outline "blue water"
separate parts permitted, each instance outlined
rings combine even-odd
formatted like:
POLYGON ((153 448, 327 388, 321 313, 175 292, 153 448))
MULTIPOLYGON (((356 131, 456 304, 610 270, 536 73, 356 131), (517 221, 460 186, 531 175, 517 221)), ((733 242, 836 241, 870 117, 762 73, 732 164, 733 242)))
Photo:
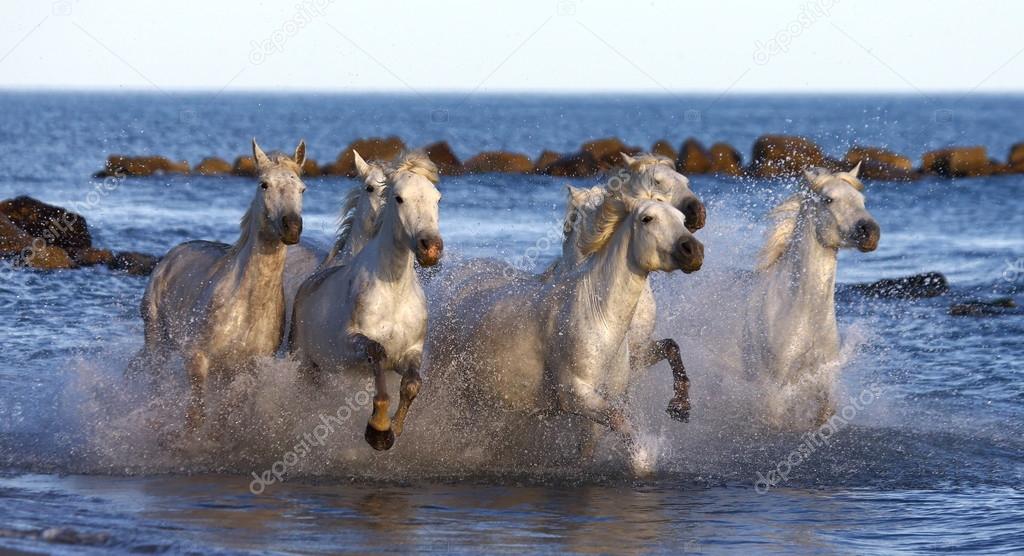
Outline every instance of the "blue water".
MULTIPOLYGON (((287 363, 265 362, 247 422, 234 437, 181 454, 161 445, 158 430, 176 425, 181 413, 173 384, 158 401, 132 389, 119 378, 127 359, 142 342, 138 305, 146 281, 97 268, 55 273, 17 272, 0 285, 0 548, 54 552, 103 550, 237 552, 557 552, 1008 553, 1024 551, 1024 317, 1018 310, 991 317, 951 317, 952 303, 1009 296, 1024 303, 1024 175, 957 180, 930 178, 910 183, 867 183, 868 207, 883 228, 877 252, 841 254, 837 303, 847 360, 841 375, 841 407, 871 386, 880 393, 830 442, 763 495, 754 484, 801 443, 800 433, 762 431, 738 416, 745 397, 732 391, 725 361, 736 340, 728 334, 737 271, 751 268, 767 212, 794 184, 693 175, 692 185, 708 206, 708 227, 698 233, 708 252, 701 273, 654 277, 660 312, 659 333, 679 340, 693 381, 694 411, 689 424, 676 424, 661 413, 669 392, 668 368, 658 367, 639 385, 634 409, 661 452, 654 478, 632 479, 613 453, 592 469, 519 452, 497 455, 473 451, 473 431, 443 426, 444 400, 426 390, 400 443, 388 454, 368 453, 357 427, 341 431, 260 495, 250 492, 251 473, 270 468, 309 427, 308 415, 338 407, 339 397, 296 391, 287 363), (869 300, 845 285, 928 271, 942 271, 952 284, 950 294, 927 300, 869 300), (72 545, 39 538, 49 528, 73 529, 79 537, 72 545)), ((985 145, 997 159, 1024 136, 1024 97, 687 97, 289 96, 0 93, 0 199, 27 193, 50 203, 81 208, 100 246, 156 253, 195 237, 231 241, 255 185, 246 178, 179 176, 128 179, 100 198, 89 196, 97 182, 89 177, 110 153, 159 154, 195 162, 207 155, 231 158, 246 152, 252 135, 265 147, 288 150, 305 137, 311 157, 326 162, 354 138, 396 134, 413 146, 446 139, 463 159, 484 149, 573 151, 584 140, 613 135, 644 148, 661 138, 730 142, 747 156, 754 137, 765 132, 806 134, 838 158, 851 144, 882 145, 912 156, 949 144, 985 145)), ((442 228, 450 258, 496 257, 541 267, 559 250, 537 242, 559 224, 566 180, 537 176, 478 175, 443 179, 442 228)), ((341 194, 351 181, 307 179, 306 237, 327 242, 341 194)))

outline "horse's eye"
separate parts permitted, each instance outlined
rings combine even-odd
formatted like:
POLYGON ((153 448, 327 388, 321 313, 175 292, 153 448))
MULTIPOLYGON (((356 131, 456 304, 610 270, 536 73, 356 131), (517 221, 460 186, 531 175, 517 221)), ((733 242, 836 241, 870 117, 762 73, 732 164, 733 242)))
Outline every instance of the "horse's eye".
POLYGON ((396 196, 395 199, 397 203, 402 204, 404 201, 404 199, 400 196, 396 196))
POLYGON ((269 189, 269 184, 265 181, 260 183, 260 186, 262 190, 266 190, 269 189))
POLYGON ((834 199, 830 197, 823 197, 823 202, 826 204, 830 204, 832 203, 834 199))
POLYGON ((371 194, 374 190, 373 186, 367 186, 365 190, 367 191, 365 192, 371 192, 371 194))
POLYGON ((653 221, 653 216, 649 215, 644 215, 641 219, 641 223, 647 224, 653 221))

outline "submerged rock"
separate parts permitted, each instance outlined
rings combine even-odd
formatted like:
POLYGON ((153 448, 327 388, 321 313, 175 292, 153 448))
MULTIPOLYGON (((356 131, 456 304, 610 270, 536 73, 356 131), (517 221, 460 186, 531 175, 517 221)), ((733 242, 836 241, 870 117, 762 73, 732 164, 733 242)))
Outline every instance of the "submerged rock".
POLYGON ((547 174, 550 167, 561 158, 562 155, 556 152, 549 150, 543 150, 534 162, 534 172, 538 174, 547 174))
POLYGON ((525 154, 500 151, 486 151, 476 155, 465 162, 465 170, 470 173, 511 173, 524 174, 533 172, 533 163, 525 154))
POLYGON ((928 152, 923 155, 922 171, 948 177, 964 177, 985 176, 993 173, 993 165, 989 159, 986 148, 982 146, 975 146, 971 147, 954 147, 928 152))
POLYGON ((716 174, 734 176, 738 176, 742 174, 742 155, 737 149, 726 143, 719 142, 712 145, 710 149, 711 165, 710 171, 716 174))
POLYGON ((827 168, 831 170, 839 169, 836 161, 826 157, 820 147, 806 138, 796 136, 774 135, 763 135, 756 140, 753 147, 751 164, 747 171, 755 177, 771 178, 776 177, 799 176, 806 168, 814 166, 827 168))
POLYGON ((848 168, 860 163, 859 177, 866 179, 908 181, 916 178, 920 175, 914 170, 913 163, 910 158, 884 149, 871 147, 853 147, 847 153, 844 159, 848 168))
POLYGON ((237 176, 252 177, 256 175, 256 167, 255 160, 250 156, 241 156, 236 158, 233 165, 231 173, 237 176))
POLYGON ((614 137, 591 140, 583 144, 580 149, 580 153, 585 153, 590 155, 596 163, 599 170, 605 170, 623 165, 622 153, 630 155, 639 154, 643 149, 633 146, 628 146, 619 139, 614 137))
POLYGON ((424 152, 437 167, 441 175, 459 175, 465 172, 462 163, 448 143, 444 141, 440 141, 430 144, 423 148, 424 152))
POLYGON ((866 296, 884 298, 927 298, 941 296, 949 291, 948 281, 945 276, 937 272, 930 272, 911 276, 891 279, 884 279, 870 284, 857 284, 852 287, 866 296))
POLYGON ((711 169, 712 165, 711 155, 699 141, 694 138, 688 138, 681 145, 676 163, 676 167, 679 172, 685 175, 702 174, 708 173, 711 169))
POLYGON ((40 238, 50 245, 69 250, 88 248, 92 246, 92 240, 85 217, 57 206, 47 204, 27 196, 20 196, 0 202, 0 213, 9 218, 12 223, 33 238, 40 238))
POLYGON ((231 164, 225 160, 215 157, 209 157, 204 159, 194 167, 193 171, 198 174, 203 175, 223 175, 232 173, 233 168, 231 164))
POLYGON ((158 174, 175 173, 188 174, 190 170, 189 164, 185 161, 174 161, 162 156, 140 156, 110 155, 107 160, 106 167, 94 176, 99 177, 146 176, 158 174))
POLYGON ((661 139, 654 143, 651 148, 651 153, 657 155, 663 156, 672 160, 677 160, 678 155, 671 143, 667 140, 661 139))
POLYGON ((1024 173, 1024 142, 1011 145, 1008 155, 1007 164, 1008 171, 1012 173, 1024 173))
POLYGON ((580 152, 560 157, 542 169, 542 173, 551 176, 559 177, 578 178, 591 177, 597 175, 600 171, 597 162, 590 153, 580 152))
POLYGON ((974 317, 995 316, 999 316, 1019 313, 1011 310, 1019 307, 1012 297, 1002 297, 992 300, 973 300, 955 304, 950 307, 949 314, 953 316, 970 316, 974 317))
POLYGON ((108 268, 115 271, 121 271, 136 276, 147 276, 151 274, 160 259, 154 256, 135 252, 118 252, 107 264, 108 268))

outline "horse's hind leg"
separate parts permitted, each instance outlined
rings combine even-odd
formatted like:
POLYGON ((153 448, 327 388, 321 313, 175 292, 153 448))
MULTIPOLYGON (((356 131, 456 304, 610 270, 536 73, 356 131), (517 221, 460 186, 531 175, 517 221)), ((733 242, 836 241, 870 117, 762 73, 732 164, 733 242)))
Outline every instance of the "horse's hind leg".
POLYGON ((673 419, 687 423, 691 407, 689 399, 689 380, 681 356, 678 344, 672 339, 663 339, 659 341, 652 341, 642 353, 632 359, 631 366, 636 369, 647 368, 663 360, 667 360, 672 371, 673 379, 673 390, 674 394, 668 405, 666 411, 673 419))
POLYGON ((421 354, 418 353, 413 356, 409 357, 403 366, 401 386, 400 387, 400 402, 393 419, 392 428, 396 436, 401 436, 403 429, 405 420, 412 402, 417 396, 421 387, 422 382, 421 377, 418 371, 421 363, 421 354))
POLYGON ((364 437, 368 444, 376 450, 381 451, 390 449, 394 445, 395 437, 389 413, 389 397, 387 391, 387 382, 385 374, 384 364, 387 358, 384 349, 380 344, 361 335, 357 335, 352 338, 353 350, 357 353, 364 355, 373 368, 375 383, 374 410, 367 424, 364 437))
POLYGON ((198 430, 202 425, 205 414, 205 402, 206 386, 209 370, 209 361, 203 353, 196 353, 187 359, 186 366, 190 383, 190 397, 186 419, 186 429, 191 432, 198 430))

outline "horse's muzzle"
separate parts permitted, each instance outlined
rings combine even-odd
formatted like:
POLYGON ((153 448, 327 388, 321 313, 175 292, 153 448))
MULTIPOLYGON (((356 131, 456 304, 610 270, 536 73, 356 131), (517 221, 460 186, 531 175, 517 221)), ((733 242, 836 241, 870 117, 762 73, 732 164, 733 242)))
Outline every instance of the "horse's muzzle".
POLYGON ((702 202, 695 198, 689 198, 681 203, 678 208, 683 214, 685 218, 685 226, 691 232, 695 232, 704 227, 706 220, 706 210, 702 202))
POLYGON ((680 269, 685 273, 695 272, 701 269, 704 256, 704 247, 702 243, 695 238, 691 238, 680 241, 673 256, 680 269))
POLYGON ((301 216, 297 215, 287 215, 282 218, 281 227, 281 239, 284 244, 289 245, 293 245, 299 242, 303 228, 303 222, 301 216))
POLYGON ((428 267, 436 265, 440 260, 443 254, 443 241, 440 237, 434 236, 420 237, 417 241, 416 259, 422 267, 428 267))
POLYGON ((855 231, 855 239, 859 251, 864 252, 869 252, 873 251, 877 248, 880 238, 880 227, 874 220, 862 220, 857 223, 855 231))

